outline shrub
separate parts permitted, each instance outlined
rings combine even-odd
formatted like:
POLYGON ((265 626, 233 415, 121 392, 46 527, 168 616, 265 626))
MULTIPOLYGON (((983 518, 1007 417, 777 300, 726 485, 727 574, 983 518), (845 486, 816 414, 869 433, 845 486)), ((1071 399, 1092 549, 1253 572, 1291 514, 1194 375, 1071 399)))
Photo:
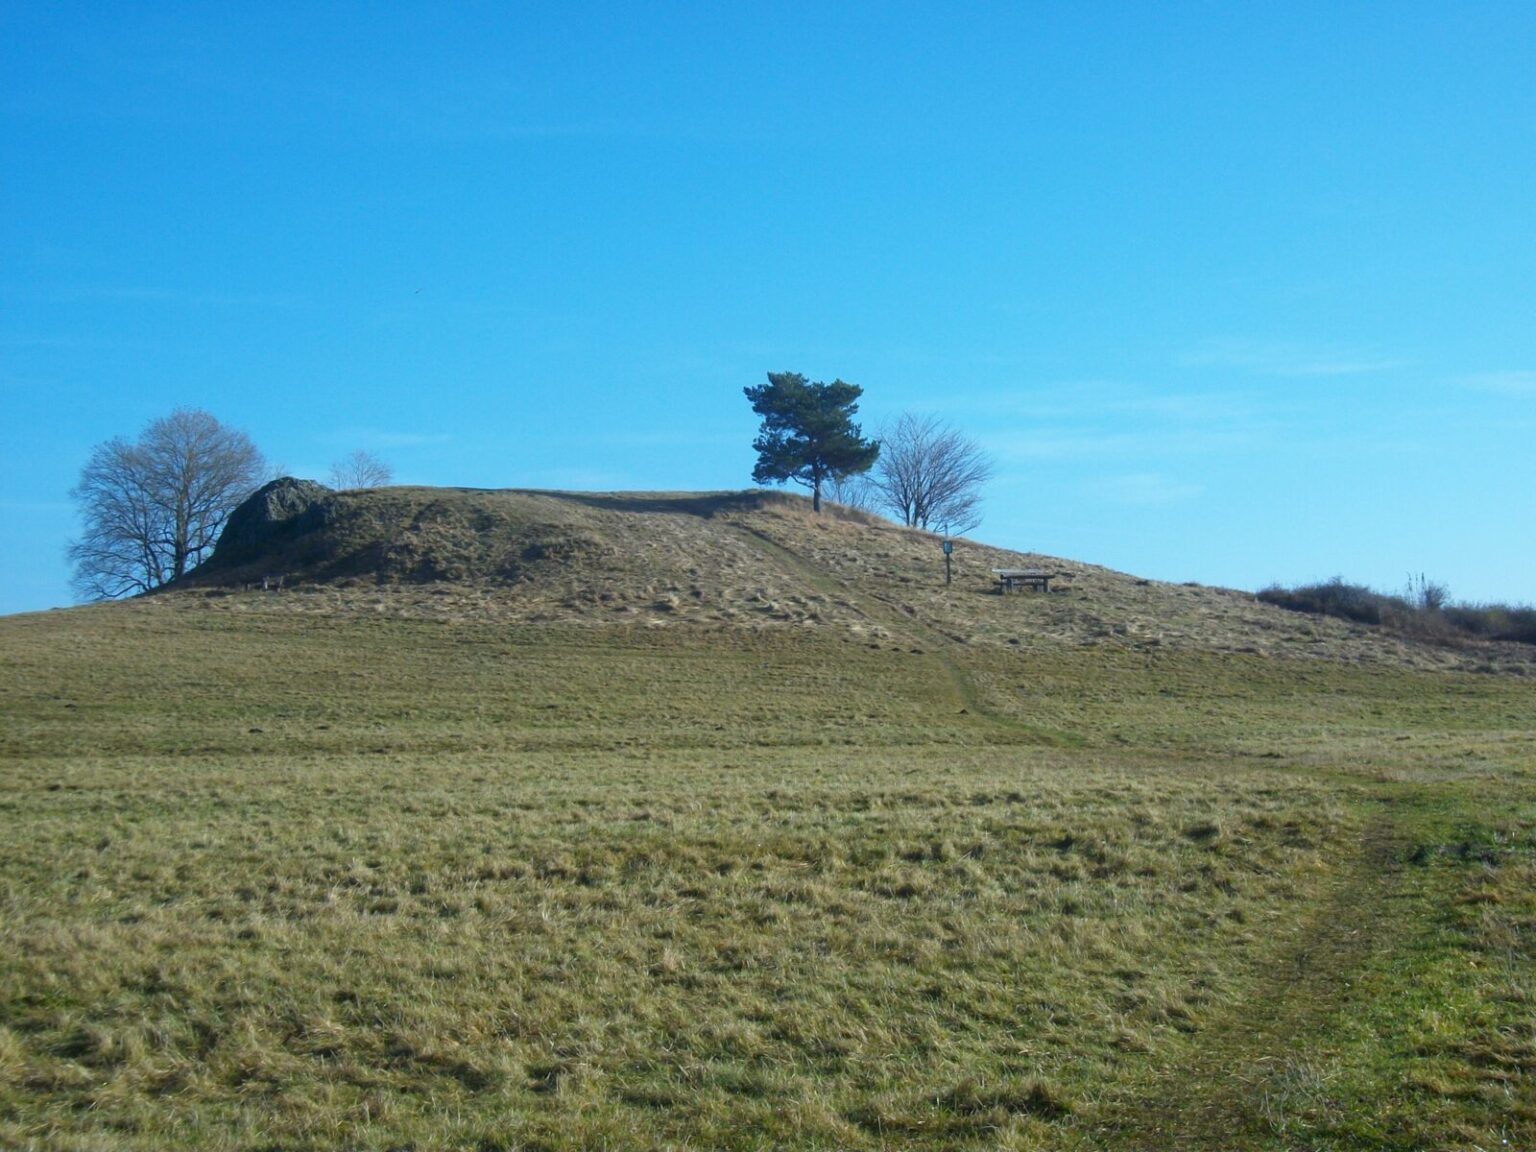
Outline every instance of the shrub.
POLYGON ((1363 585, 1351 584, 1336 576, 1330 581, 1288 589, 1273 584, 1257 593, 1259 599, 1290 610, 1331 616, 1359 623, 1378 625, 1412 610, 1405 600, 1379 593, 1363 585))
POLYGON ((1409 597, 1380 593, 1363 585, 1346 583, 1340 576, 1328 581, 1289 588, 1274 584, 1256 593, 1260 600, 1289 610, 1329 616, 1361 624, 1386 627, 1409 634, 1429 638, 1468 638, 1536 644, 1536 607, 1495 604, 1449 604, 1446 588, 1419 577, 1417 583, 1411 580, 1409 597))
POLYGON ((1448 622, 1460 632, 1488 639, 1536 644, 1536 608, 1524 606, 1458 604, 1445 609, 1445 616, 1448 622))

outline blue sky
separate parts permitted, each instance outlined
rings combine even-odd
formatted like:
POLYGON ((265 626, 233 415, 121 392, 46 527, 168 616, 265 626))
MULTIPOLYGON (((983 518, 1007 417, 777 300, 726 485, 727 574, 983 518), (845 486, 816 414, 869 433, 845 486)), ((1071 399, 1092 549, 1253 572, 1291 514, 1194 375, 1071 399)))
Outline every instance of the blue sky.
POLYGON ((1536 601, 1536 4, 1128 4, 77 4, 19 1, 0 20, 0 612, 69 603, 64 547, 77 525, 68 494, 92 446, 181 406, 206 407, 296 474, 319 477, 352 449, 374 450, 406 483, 601 489, 719 489, 749 486, 756 421, 741 391, 779 369, 863 385, 866 431, 904 409, 938 414, 981 441, 998 463, 978 538, 1164 578, 1247 588, 1341 575, 1392 590, 1423 571, 1461 598, 1536 601))

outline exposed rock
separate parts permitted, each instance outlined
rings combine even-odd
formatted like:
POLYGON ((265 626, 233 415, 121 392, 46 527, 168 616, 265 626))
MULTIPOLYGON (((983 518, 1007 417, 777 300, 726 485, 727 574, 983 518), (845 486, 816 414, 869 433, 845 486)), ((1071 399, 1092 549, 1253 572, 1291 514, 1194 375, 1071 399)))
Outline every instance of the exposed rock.
POLYGON ((183 579, 183 585, 267 586, 270 579, 283 576, 289 585, 344 582, 395 583, 491 583, 504 586, 521 582, 529 569, 575 573, 597 566, 610 550, 594 520, 626 519, 622 512, 588 506, 583 498, 562 499, 550 495, 509 491, 396 487, 336 492, 316 482, 286 478, 267 484, 233 512, 210 559, 183 579))
POLYGON ((209 565, 219 567, 237 565, 257 558, 272 551, 280 543, 315 527, 320 517, 313 515, 320 503, 333 494, 331 489, 314 481, 283 477, 266 484, 232 512, 221 534, 209 565))

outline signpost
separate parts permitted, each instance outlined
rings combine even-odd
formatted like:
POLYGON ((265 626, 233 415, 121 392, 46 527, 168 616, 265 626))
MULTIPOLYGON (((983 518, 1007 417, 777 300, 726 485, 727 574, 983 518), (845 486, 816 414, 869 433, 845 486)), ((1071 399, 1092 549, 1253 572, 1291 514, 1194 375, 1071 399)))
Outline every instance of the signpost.
POLYGON ((953 549, 953 544, 950 539, 946 538, 941 542, 945 559, 946 586, 950 585, 952 580, 951 557, 953 549))

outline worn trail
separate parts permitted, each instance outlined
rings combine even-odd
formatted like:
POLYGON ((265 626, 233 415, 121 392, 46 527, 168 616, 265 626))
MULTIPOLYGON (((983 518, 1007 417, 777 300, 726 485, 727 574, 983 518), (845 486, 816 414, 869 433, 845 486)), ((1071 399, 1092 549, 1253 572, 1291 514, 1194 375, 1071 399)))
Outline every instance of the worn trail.
POLYGON ((931 654, 941 667, 951 686, 956 705, 975 715, 990 717, 980 694, 968 673, 946 651, 952 641, 921 620, 901 613, 884 602, 860 593, 853 587, 832 577, 799 554, 757 529, 738 525, 740 533, 770 559, 822 594, 841 598, 868 620, 899 634, 906 634, 924 646, 924 654, 931 654))
POLYGON ((1096 1120, 1091 1138, 1094 1146, 1119 1149, 1166 1149, 1295 1148, 1287 1133, 1297 1118, 1293 1110, 1315 1097, 1335 1053, 1329 1046, 1330 1021, 1351 1010, 1358 976, 1372 956, 1396 946, 1405 928, 1397 912, 1405 848, 1393 825, 1384 819, 1367 829, 1325 901, 1261 976, 1252 994, 1182 1043, 1167 1064, 1121 1099, 1110 1103, 1096 1120))

